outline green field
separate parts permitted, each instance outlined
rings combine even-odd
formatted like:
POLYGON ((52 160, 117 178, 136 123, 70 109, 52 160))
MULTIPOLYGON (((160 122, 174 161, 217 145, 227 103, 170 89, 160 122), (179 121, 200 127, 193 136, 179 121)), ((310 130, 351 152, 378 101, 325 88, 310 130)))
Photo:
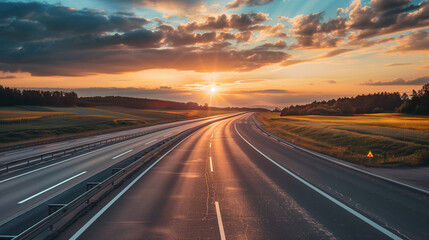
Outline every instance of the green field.
POLYGON ((368 114, 349 116, 321 116, 317 115, 299 116, 290 116, 280 117, 279 113, 271 113, 258 113, 257 119, 265 125, 266 129, 278 136, 303 147, 355 163, 374 166, 426 165, 429 165, 429 116, 421 116, 392 113, 368 114), (369 161, 366 155, 370 149, 375 157, 369 161))
POLYGON ((85 108, 61 108, 49 107, 27 106, 17 106, 15 107, 0 107, 0 145, 6 145, 24 142, 82 133, 97 133, 157 124, 190 119, 222 114, 231 112, 225 111, 183 110, 146 110, 115 107, 85 108))

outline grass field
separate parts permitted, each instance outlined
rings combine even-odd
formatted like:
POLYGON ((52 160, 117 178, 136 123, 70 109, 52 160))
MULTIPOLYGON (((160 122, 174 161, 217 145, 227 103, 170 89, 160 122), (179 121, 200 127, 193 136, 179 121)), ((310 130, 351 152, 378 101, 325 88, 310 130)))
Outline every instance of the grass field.
POLYGON ((0 145, 6 145, 49 138, 89 132, 93 133, 95 132, 110 131, 119 128, 128 128, 144 126, 203 117, 227 113, 231 113, 226 111, 180 110, 148 110, 132 109, 116 107, 88 108, 63 108, 28 106, 17 106, 15 107, 0 107, 0 145))
POLYGON ((429 165, 429 116, 418 116, 392 113, 368 114, 349 116, 317 116, 313 115, 305 116, 290 116, 280 117, 279 113, 266 113, 258 113, 257 119, 262 122, 269 131, 289 141, 301 146, 329 155, 352 162, 366 165, 377 166, 423 165, 429 165), (369 161, 366 155, 370 149, 375 157, 369 161))

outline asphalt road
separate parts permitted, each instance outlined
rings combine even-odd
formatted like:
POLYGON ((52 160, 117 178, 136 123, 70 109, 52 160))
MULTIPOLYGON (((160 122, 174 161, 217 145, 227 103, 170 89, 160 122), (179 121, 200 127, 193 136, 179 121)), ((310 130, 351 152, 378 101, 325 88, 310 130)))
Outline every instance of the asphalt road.
POLYGON ((59 239, 280 239, 429 239, 429 199, 428 195, 343 167, 274 140, 257 130, 249 114, 215 123, 196 132, 179 144, 165 157, 156 161, 114 197, 105 200, 104 205, 96 208, 61 235, 59 239))
MULTIPOLYGON (((171 124, 168 125, 178 126, 107 146, 63 158, 58 160, 35 166, 0 176, 0 226, 12 219, 67 190, 79 183, 127 158, 138 152, 143 150, 160 141, 192 127, 217 118, 212 117, 203 119, 194 120, 171 124)), ((60 142, 62 143, 46 146, 37 146, 38 152, 44 149, 56 149, 60 146, 67 147, 67 142, 60 142)), ((22 154, 31 154, 26 151, 22 154)), ((87 139, 82 139, 82 141, 90 141, 87 139)), ((114 133, 116 136, 120 133, 114 133)))

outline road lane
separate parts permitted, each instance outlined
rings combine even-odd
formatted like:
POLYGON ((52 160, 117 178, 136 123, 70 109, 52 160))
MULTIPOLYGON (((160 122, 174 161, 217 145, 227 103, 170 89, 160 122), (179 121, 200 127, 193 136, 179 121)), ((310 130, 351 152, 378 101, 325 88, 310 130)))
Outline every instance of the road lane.
MULTIPOLYGON (((209 126, 195 133, 155 166, 83 232, 79 239, 100 239, 104 238, 119 239, 220 239, 273 239, 382 239, 397 238, 428 239, 428 197, 379 180, 331 164, 267 138, 255 129, 248 115, 222 121, 215 126, 209 126), (243 138, 258 147, 264 156, 248 144, 243 138), (280 166, 293 170, 293 174, 286 173, 280 166), (333 198, 328 198, 314 189, 319 189, 333 198), (274 164, 266 158, 268 157, 280 165, 274 164), (386 232, 381 231, 376 225, 381 226, 386 232), (236 121, 238 132, 234 126, 236 121), (309 183, 304 185, 303 179, 309 183)), ((81 221, 60 237, 65 239, 78 231, 81 221)))
POLYGON ((196 132, 153 167, 125 193, 102 214, 96 212, 97 219, 89 226, 83 226, 85 231, 81 231, 82 227, 78 227, 72 235, 63 238, 94 239, 178 239, 191 239, 204 238, 215 239, 220 236, 217 215, 213 197, 212 184, 208 163, 208 146, 210 135, 216 123, 196 132))

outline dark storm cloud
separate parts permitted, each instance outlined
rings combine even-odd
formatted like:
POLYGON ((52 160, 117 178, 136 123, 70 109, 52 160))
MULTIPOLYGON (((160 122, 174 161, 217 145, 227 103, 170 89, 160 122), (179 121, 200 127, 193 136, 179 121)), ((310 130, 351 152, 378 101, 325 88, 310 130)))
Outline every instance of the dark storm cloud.
POLYGON ((382 82, 380 81, 375 82, 370 80, 371 81, 368 81, 361 84, 363 85, 371 85, 375 86, 392 85, 422 85, 428 83, 429 83, 429 78, 428 76, 424 76, 413 80, 405 80, 401 78, 398 78, 391 81, 382 82))
POLYGON ((233 0, 233 1, 227 4, 226 7, 231 9, 236 8, 238 8, 244 5, 245 6, 250 6, 265 5, 270 3, 274 1, 275 0, 233 0))

